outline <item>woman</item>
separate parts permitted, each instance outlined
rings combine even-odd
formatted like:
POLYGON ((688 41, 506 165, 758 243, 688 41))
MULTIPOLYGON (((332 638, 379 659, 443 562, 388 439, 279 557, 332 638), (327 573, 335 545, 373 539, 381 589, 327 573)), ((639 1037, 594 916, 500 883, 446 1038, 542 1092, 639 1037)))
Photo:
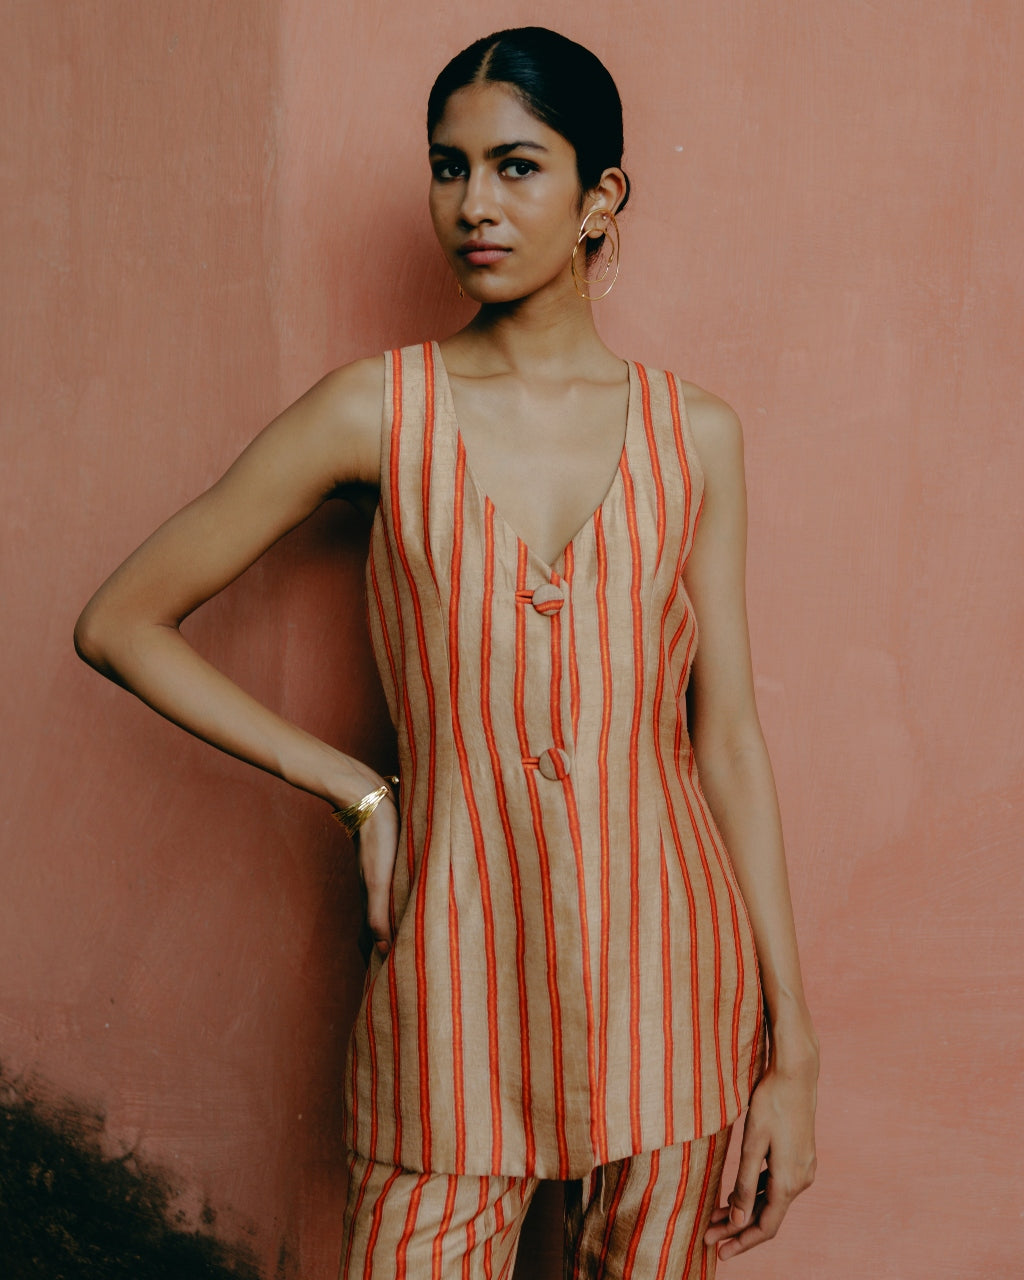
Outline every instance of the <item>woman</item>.
POLYGON ((82 657, 191 732, 327 801, 357 843, 374 946, 346 1073, 351 1174, 342 1275, 510 1275, 523 1216, 540 1177, 566 1179, 566 1249, 572 1275, 711 1275, 715 1263, 773 1236, 792 1198, 811 1181, 817 1048, 801 985, 774 785, 754 703, 744 600, 745 507, 740 426, 729 407, 697 387, 616 357, 597 336, 591 306, 618 274, 617 215, 627 201, 619 96, 604 66, 582 47, 540 27, 489 35, 458 55, 439 76, 428 103, 431 219, 460 288, 480 308, 454 337, 355 362, 328 375, 263 431, 215 486, 158 529, 101 588, 81 617, 75 638, 82 657), (400 793, 364 765, 283 720, 236 687, 185 644, 178 624, 329 497, 365 494, 378 494, 367 571, 372 639, 399 739, 400 793), (730 1127, 748 1103, 738 1177, 725 1206, 715 1209, 730 1127), (765 1020, 772 1047, 763 1065, 765 1020))

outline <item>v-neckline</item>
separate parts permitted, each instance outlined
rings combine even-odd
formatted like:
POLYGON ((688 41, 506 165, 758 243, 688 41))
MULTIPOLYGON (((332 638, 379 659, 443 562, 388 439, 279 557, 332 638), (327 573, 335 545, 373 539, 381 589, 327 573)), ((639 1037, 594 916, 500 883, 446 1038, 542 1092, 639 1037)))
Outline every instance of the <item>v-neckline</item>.
POLYGON ((628 373, 627 403, 622 445, 611 479, 601 500, 551 562, 540 556, 507 520, 498 506, 482 487, 474 473, 467 446, 460 427, 448 371, 437 341, 431 342, 434 359, 434 366, 440 375, 439 379, 447 399, 457 447, 462 452, 465 474, 483 506, 489 503, 497 520, 520 546, 551 576, 564 562, 567 553, 590 530, 621 487, 623 467, 628 465, 628 453, 633 429, 636 401, 636 365, 632 360, 624 360, 628 373))

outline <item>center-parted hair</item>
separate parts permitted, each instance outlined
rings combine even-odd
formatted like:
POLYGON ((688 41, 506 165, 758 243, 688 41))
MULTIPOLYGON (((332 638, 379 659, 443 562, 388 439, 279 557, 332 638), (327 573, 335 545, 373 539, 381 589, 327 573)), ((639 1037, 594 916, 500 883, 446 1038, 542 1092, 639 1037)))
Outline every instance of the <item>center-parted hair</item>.
MULTIPOLYGON (((523 27, 500 31, 481 38, 455 56, 438 75, 428 99, 427 130, 430 139, 453 93, 472 84, 497 83, 511 86, 531 114, 565 138, 575 149, 579 181, 584 192, 595 188, 605 168, 622 166, 623 128, 621 100, 615 82, 603 63, 587 48, 545 27, 523 27)), ((629 195, 629 177, 619 211, 624 207, 629 195)))

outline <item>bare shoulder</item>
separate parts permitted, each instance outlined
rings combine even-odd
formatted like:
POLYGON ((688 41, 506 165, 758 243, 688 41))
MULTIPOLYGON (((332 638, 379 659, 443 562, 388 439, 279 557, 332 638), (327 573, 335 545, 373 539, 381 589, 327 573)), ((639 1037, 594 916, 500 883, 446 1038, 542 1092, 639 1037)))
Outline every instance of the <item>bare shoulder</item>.
POLYGON ((322 378, 280 416, 278 422, 290 420, 299 433, 315 437, 323 448, 336 459, 336 476, 339 483, 376 484, 379 470, 380 440, 384 395, 384 355, 360 359, 334 369, 322 378))
POLYGON ((379 423, 383 403, 385 358, 382 354, 359 359, 338 367, 327 374, 316 386, 323 386, 327 394, 333 398, 340 413, 354 423, 372 421, 379 423))
POLYGON ((354 488, 378 487, 384 390, 384 356, 358 360, 327 373, 259 432, 211 490, 214 502, 229 500, 244 506, 258 505, 267 510, 278 507, 280 520, 303 519, 321 501, 354 488))
POLYGON ((730 469, 738 464, 742 467, 743 438, 740 420, 734 409, 723 399, 693 383, 681 380, 680 384, 692 432, 702 466, 707 470, 730 469))

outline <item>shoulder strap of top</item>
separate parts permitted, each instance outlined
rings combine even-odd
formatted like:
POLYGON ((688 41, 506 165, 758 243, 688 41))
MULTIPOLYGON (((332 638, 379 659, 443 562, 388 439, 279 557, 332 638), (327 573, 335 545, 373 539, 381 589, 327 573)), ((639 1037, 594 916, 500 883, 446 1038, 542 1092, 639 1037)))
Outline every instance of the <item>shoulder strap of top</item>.
POLYGON ((430 342, 390 350, 385 353, 385 372, 380 451, 380 502, 385 514, 390 516, 401 492, 401 479, 410 455, 408 445, 414 441, 418 444, 421 436, 426 401, 432 394, 432 363, 430 342))
POLYGON ((704 489, 704 476, 688 416, 680 380, 673 373, 637 365, 645 400, 645 421, 652 464, 659 489, 663 481, 674 489, 681 482, 685 521, 684 538, 692 536, 704 489))
POLYGON ((668 372, 666 376, 674 430, 678 420, 678 435, 681 442, 680 461, 686 468, 689 475, 695 506, 699 507, 704 485, 704 476, 686 407, 685 399, 680 381, 675 374, 668 372))

